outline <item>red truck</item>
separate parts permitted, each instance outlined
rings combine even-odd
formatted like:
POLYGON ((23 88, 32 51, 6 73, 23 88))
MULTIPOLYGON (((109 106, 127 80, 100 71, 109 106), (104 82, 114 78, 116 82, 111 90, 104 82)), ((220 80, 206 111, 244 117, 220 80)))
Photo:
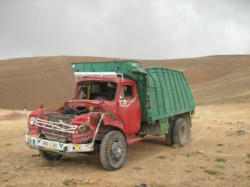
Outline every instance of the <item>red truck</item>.
POLYGON ((59 160, 64 154, 98 152, 102 167, 108 170, 115 170, 121 168, 125 160, 128 145, 142 140, 147 135, 160 136, 165 135, 165 140, 167 145, 176 144, 183 147, 188 141, 190 136, 191 120, 191 116, 194 112, 195 107, 192 95, 185 78, 183 72, 157 67, 142 69, 140 63, 131 61, 120 61, 116 62, 72 63, 72 69, 77 80, 74 98, 66 101, 62 107, 56 110, 51 110, 44 108, 37 109, 30 114, 27 125, 28 131, 25 137, 26 144, 33 148, 37 148, 42 157, 48 160, 59 160))

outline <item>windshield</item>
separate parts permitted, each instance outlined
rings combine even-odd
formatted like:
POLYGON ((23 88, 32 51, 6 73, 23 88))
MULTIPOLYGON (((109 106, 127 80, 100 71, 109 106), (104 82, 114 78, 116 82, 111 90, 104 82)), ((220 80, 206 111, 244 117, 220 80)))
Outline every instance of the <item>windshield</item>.
POLYGON ((117 86, 117 84, 113 82, 94 81, 90 81, 86 82, 82 82, 78 84, 76 99, 80 99, 97 100, 106 100, 110 101, 114 100, 115 95, 117 86))

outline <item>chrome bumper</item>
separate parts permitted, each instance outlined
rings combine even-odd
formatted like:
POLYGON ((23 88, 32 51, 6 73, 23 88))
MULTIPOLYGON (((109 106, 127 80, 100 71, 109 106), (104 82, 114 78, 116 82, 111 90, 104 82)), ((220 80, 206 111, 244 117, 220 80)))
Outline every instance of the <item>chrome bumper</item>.
POLYGON ((64 143, 53 141, 43 139, 29 135, 25 135, 25 143, 31 147, 38 149, 47 149, 53 151, 65 153, 84 152, 90 152, 94 150, 94 146, 93 142, 92 142, 88 144, 76 144, 64 143))

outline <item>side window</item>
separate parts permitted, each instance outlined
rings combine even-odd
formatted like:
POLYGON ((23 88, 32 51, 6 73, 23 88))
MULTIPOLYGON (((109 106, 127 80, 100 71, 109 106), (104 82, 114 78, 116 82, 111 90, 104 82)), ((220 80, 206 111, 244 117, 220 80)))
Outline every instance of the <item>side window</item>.
POLYGON ((120 100, 128 100, 128 101, 133 99, 134 97, 133 91, 133 87, 128 85, 126 86, 122 86, 120 94, 120 100))
POLYGON ((87 89, 88 91, 87 86, 83 85, 84 86, 79 87, 77 98, 78 99, 86 99, 87 97, 87 89))

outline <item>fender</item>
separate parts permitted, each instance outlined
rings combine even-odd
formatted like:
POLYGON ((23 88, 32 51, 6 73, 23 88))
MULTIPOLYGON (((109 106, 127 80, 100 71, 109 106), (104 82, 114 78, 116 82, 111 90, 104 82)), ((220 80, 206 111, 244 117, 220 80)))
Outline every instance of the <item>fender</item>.
POLYGON ((33 125, 32 127, 29 122, 31 117, 33 116, 34 117, 39 117, 44 109, 38 109, 30 113, 29 118, 28 116, 27 126, 28 130, 27 132, 32 135, 38 135, 39 131, 38 132, 39 128, 38 127, 33 125))
POLYGON ((120 119, 113 114, 111 113, 105 113, 103 120, 103 125, 105 126, 110 125, 108 126, 113 126, 118 128, 125 134, 126 134, 125 131, 124 126, 120 119))
POLYGON ((32 116, 39 117, 42 112, 43 111, 47 109, 36 109, 36 110, 31 112, 29 117, 32 116))

